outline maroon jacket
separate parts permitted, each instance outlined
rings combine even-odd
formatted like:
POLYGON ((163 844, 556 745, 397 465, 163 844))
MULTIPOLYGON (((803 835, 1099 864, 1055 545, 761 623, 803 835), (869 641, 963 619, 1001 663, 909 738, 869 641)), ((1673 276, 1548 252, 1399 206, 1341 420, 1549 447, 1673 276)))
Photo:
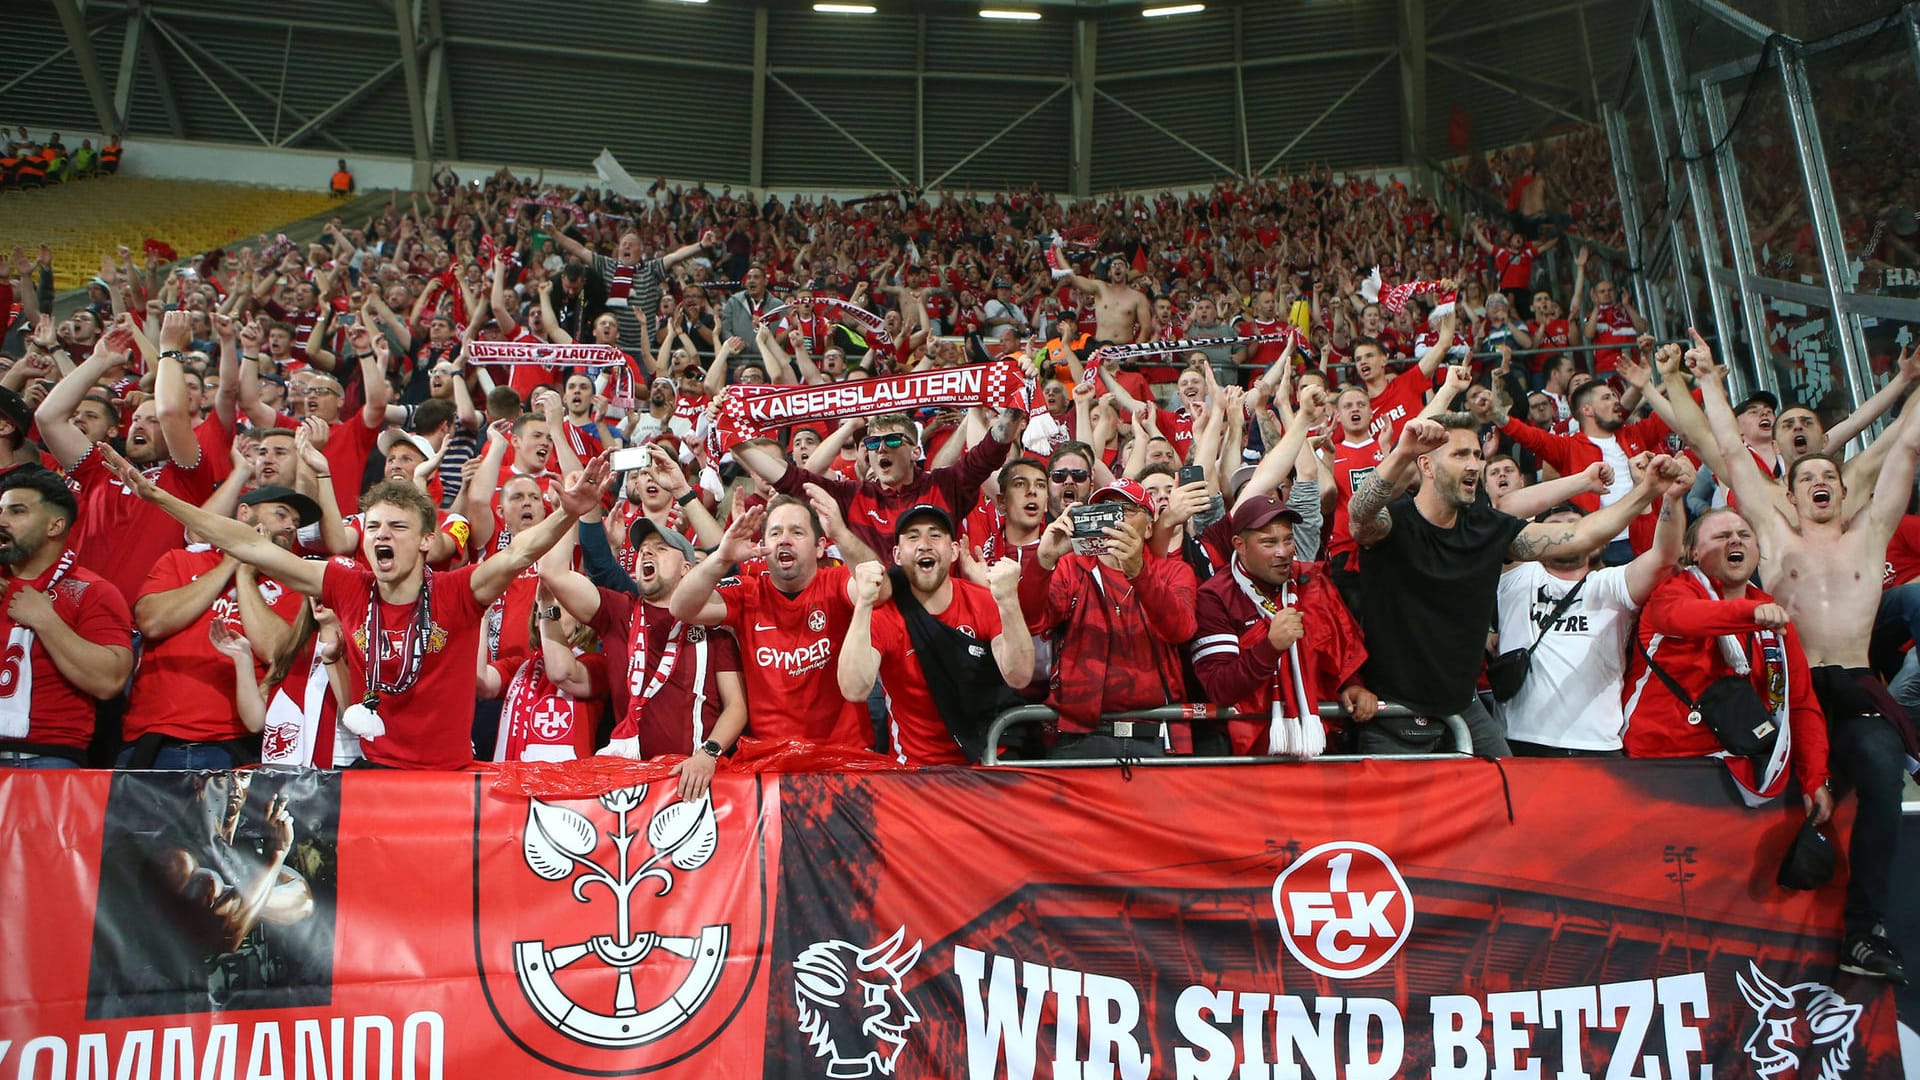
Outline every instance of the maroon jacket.
POLYGON ((1030 632, 1043 636, 1062 629, 1048 703, 1059 715, 1059 730, 1070 735, 1088 733, 1100 722, 1101 715, 1178 703, 1184 686, 1178 649, 1194 636, 1197 585, 1192 569, 1181 559, 1147 555, 1140 574, 1131 580, 1090 556, 1066 554, 1050 573, 1036 559, 1023 561, 1019 596, 1030 632))

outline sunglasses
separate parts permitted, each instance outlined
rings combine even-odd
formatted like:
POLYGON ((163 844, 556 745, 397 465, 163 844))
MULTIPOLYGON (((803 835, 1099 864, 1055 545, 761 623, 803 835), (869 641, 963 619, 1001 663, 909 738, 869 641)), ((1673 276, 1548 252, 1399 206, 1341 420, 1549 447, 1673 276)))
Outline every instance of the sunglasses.
POLYGON ((869 451, 878 451, 884 447, 888 449, 897 449, 907 444, 907 435, 895 433, 882 436, 868 436, 863 441, 863 447, 869 451))
POLYGON ((1048 474, 1051 480, 1056 483, 1077 482, 1083 482, 1089 479, 1091 475, 1090 470, 1082 469, 1056 468, 1048 474))

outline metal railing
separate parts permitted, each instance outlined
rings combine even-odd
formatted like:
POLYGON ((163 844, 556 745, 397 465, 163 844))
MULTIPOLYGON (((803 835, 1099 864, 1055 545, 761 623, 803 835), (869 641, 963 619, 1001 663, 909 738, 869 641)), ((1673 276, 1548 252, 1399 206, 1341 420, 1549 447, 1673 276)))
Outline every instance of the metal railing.
MULTIPOLYGON (((1000 742, 1007 730, 1016 726, 1049 722, 1057 717, 1057 711, 1043 705, 1027 705, 1008 710, 997 716, 989 730, 981 765, 1017 764, 1021 768, 1066 768, 1103 767, 1120 762, 1118 758, 1000 761, 1000 742)), ((1102 721, 1190 722, 1196 720, 1268 719, 1268 714, 1239 712, 1202 703, 1175 705, 1103 715, 1102 721)), ((1284 756, 1208 756, 1182 755, 1160 758, 1128 759, 1127 765, 1180 766, 1238 764, 1270 764, 1304 759, 1284 756)), ((1450 760, 1473 755, 1472 738, 1464 720, 1456 714, 1438 718, 1451 733, 1455 749, 1449 753, 1391 755, 1397 760, 1450 760)), ((1335 702, 1320 702, 1317 711, 1320 719, 1340 719, 1348 716, 1344 708, 1335 702)), ((1376 718, 1410 718, 1416 715, 1404 707, 1382 702, 1376 718)), ((1328 755, 1310 759, 1314 761, 1366 761, 1378 755, 1328 755)))

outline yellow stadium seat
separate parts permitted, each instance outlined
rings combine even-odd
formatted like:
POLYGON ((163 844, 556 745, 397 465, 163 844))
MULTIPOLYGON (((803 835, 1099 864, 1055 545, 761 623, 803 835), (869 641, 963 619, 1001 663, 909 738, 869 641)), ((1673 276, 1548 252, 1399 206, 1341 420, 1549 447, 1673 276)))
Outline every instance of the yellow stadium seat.
POLYGON ((114 254, 123 243, 134 251, 137 265, 143 262, 140 245, 149 237, 170 244, 183 259, 213 249, 251 243, 260 233, 271 235, 289 223, 324 212, 339 204, 325 191, 307 192, 222 183, 112 176, 76 185, 58 185, 0 195, 0 243, 33 251, 42 243, 52 246, 57 289, 64 291, 81 286, 99 272, 101 256, 114 254))

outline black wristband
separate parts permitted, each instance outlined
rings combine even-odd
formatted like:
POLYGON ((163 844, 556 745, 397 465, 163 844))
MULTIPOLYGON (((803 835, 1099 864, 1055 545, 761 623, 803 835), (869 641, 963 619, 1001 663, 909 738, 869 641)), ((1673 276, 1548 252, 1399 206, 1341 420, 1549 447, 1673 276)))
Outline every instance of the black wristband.
POLYGON ((675 499, 676 503, 680 506, 687 506, 698 499, 698 492, 691 488, 675 499))

